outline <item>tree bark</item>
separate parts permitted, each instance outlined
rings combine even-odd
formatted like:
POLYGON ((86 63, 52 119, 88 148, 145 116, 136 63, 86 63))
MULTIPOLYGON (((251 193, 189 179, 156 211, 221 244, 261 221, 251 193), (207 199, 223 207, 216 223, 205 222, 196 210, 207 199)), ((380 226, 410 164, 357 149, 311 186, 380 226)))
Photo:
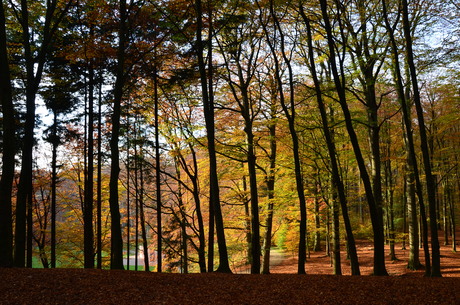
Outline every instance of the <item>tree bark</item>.
POLYGON ((120 9, 119 38, 119 42, 117 54, 117 65, 116 80, 114 90, 113 108, 111 117, 112 125, 112 131, 110 143, 111 159, 111 164, 109 188, 110 189, 109 202, 111 217, 111 254, 110 265, 111 269, 123 269, 123 242, 121 230, 121 217, 119 207, 118 182, 120 169, 119 159, 120 161, 119 152, 120 121, 121 113, 121 104, 123 97, 123 89, 125 81, 125 49, 127 41, 127 9, 126 0, 121 0, 119 8, 120 9))
POLYGON ((326 0, 320 0, 321 8, 329 51, 329 59, 336 88, 339 98, 339 102, 341 106, 346 126, 360 172, 365 191, 370 213, 374 236, 374 275, 388 275, 385 265, 384 244, 384 237, 383 226, 381 216, 377 202, 373 192, 373 187, 366 166, 354 127, 350 111, 348 107, 345 88, 343 86, 342 77, 339 75, 336 60, 335 44, 332 33, 332 28, 329 17, 326 0))
POLYGON ((348 213, 348 207, 344 184, 341 178, 338 163, 335 144, 332 132, 329 127, 327 114, 321 91, 320 85, 315 66, 315 62, 312 41, 312 35, 310 21, 304 12, 303 8, 301 6, 301 14, 303 15, 304 21, 307 27, 308 42, 308 52, 312 77, 315 85, 316 97, 322 120, 322 128, 325 136, 329 154, 332 171, 333 186, 337 193, 341 205, 345 228, 347 236, 348 247, 350 258, 352 271, 352 275, 360 275, 359 264, 357 253, 356 246, 348 213))
MULTIPOLYGON (((231 273, 228 259, 228 255, 225 236, 223 219, 221 210, 217 169, 217 161, 215 145, 214 99, 213 98, 212 86, 208 86, 208 78, 211 79, 212 71, 212 57, 209 55, 209 66, 207 72, 204 57, 204 43, 202 39, 203 21, 203 13, 201 0, 195 0, 197 28, 196 31, 196 47, 201 85, 202 92, 202 96, 208 145, 209 164, 210 196, 210 206, 214 215, 219 253, 219 266, 216 271, 226 273, 231 273)), ((212 51, 210 38, 208 41, 209 52, 212 51)), ((209 33, 213 33, 212 26, 210 23, 209 33)), ((208 267, 208 272, 213 270, 208 267)))
POLYGON ((404 32, 407 62, 409 67, 411 82, 413 90, 413 97, 416 110, 418 123, 419 127, 420 141, 426 180, 428 197, 428 204, 430 216, 430 223, 432 255, 431 273, 430 276, 435 277, 441 277, 440 262, 440 249, 438 237, 436 194, 436 190, 437 186, 434 177, 432 173, 432 169, 429 149, 423 110, 419 90, 412 46, 412 38, 409 20, 408 4, 406 0, 402 0, 403 32, 404 32))
MULTIPOLYGON (((94 68, 90 66, 88 72, 88 101, 87 126, 84 127, 87 128, 87 166, 85 183, 84 204, 83 216, 84 228, 84 268, 94 268, 94 244, 93 221, 93 207, 94 193, 93 189, 94 183, 94 91, 95 87, 94 82, 94 68)), ((90 65, 92 64, 90 60, 90 65)))
POLYGON ((2 107, 3 120, 2 121, 3 125, 2 158, 2 173, 0 181, 0 267, 11 267, 13 264, 13 227, 12 214, 12 186, 14 177, 15 155, 16 147, 15 134, 16 130, 15 121, 15 113, 12 96, 12 86, 10 76, 10 70, 8 60, 6 26, 5 14, 3 4, 0 7, 0 92, 1 90, 0 99, 2 107))

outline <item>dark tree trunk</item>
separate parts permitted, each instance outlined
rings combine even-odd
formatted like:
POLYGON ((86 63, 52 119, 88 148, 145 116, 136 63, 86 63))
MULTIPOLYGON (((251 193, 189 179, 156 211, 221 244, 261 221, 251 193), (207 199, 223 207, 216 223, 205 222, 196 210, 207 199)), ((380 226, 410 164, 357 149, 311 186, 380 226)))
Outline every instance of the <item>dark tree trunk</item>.
POLYGON ((93 216, 93 199, 94 171, 94 115, 94 71, 93 67, 89 67, 88 76, 88 101, 87 126, 84 127, 87 128, 87 154, 86 158, 87 162, 87 166, 85 183, 84 204, 83 216, 84 228, 84 268, 94 268, 94 249, 93 216))
POLYGON ((432 253, 431 276, 434 277, 441 277, 440 262, 440 249, 438 237, 438 233, 436 199, 436 183, 432 173, 432 169, 424 118, 424 112, 421 103, 413 52, 412 47, 412 39, 409 18, 408 5, 407 0, 402 0, 403 24, 403 28, 406 46, 407 63, 408 63, 413 91, 413 97, 417 115, 419 129, 421 148, 427 187, 428 199, 428 204, 430 216, 430 224, 432 253))
MULTIPOLYGON (((216 271, 218 272, 231 273, 228 259, 228 255, 225 237, 224 226, 220 203, 219 188, 217 170, 217 161, 215 145, 214 101, 213 98, 212 86, 208 86, 208 78, 212 80, 212 58, 209 53, 209 68, 207 72, 203 53, 205 44, 202 39, 203 21, 202 4, 201 0, 195 0, 197 23, 196 36, 197 40, 196 47, 200 77, 206 129, 207 134, 210 174, 210 206, 212 206, 212 211, 214 215, 219 253, 219 266, 216 271)), ((211 52, 212 48, 211 39, 208 39, 208 52, 211 52)), ((210 23, 209 34, 213 32, 212 27, 212 23, 210 23)), ((209 272, 213 270, 208 267, 209 272)), ((211 236, 210 241, 214 238, 211 236)))
POLYGON ((154 70, 154 104, 155 136, 155 167, 156 187, 157 219, 157 272, 162 272, 162 203, 161 192, 160 159, 160 148, 159 133, 160 135, 159 126, 159 108, 158 85, 157 66, 155 63, 154 70))
POLYGON ((268 198, 267 211, 268 209, 267 217, 265 223, 266 229, 264 238, 263 249, 263 255, 262 274, 269 274, 270 264, 270 251, 272 243, 272 236, 274 208, 275 188, 275 175, 276 163, 277 151, 276 128, 276 107, 274 102, 271 107, 271 118, 269 128, 270 149, 269 156, 270 163, 269 170, 266 180, 267 190, 268 194, 268 198))
POLYGON ((199 260, 200 272, 206 272, 206 249, 205 234, 203 218, 201 208, 201 202, 198 183, 198 167, 196 155, 195 151, 192 147, 191 142, 189 145, 192 152, 193 163, 194 173, 193 175, 188 172, 188 175, 192 182, 193 186, 193 193, 195 205, 198 224, 198 228, 199 232, 198 231, 199 245, 198 254, 199 260))
MULTIPOLYGON (((253 262, 252 240, 251 220, 251 216, 250 207, 249 205, 250 201, 247 196, 247 188, 248 190, 246 177, 243 173, 242 181, 243 185, 243 190, 244 196, 243 194, 242 198, 244 209, 245 216, 244 219, 244 224, 245 228, 244 229, 246 233, 246 241, 248 246, 247 255, 247 260, 248 264, 252 266, 253 262)), ((244 163, 241 163, 243 169, 244 171, 244 163)))
POLYGON ((150 271, 148 241, 146 229, 146 223, 144 209, 144 173, 143 175, 144 168, 143 164, 144 160, 143 158, 142 147, 141 148, 141 156, 139 169, 140 173, 140 183, 139 204, 140 220, 141 228, 141 232, 143 248, 144 260, 144 270, 148 272, 150 271))
MULTIPOLYGON (((245 130, 247 138, 248 150, 248 157, 247 155, 251 198, 250 196, 251 208, 251 251, 252 255, 251 274, 259 274, 261 265, 260 264, 261 249, 260 244, 259 210, 257 186, 256 165, 256 158, 254 150, 254 137, 252 129, 252 119, 250 118, 248 112, 248 116, 245 119, 245 130)), ((249 101, 245 102, 247 107, 244 108, 249 108, 249 101)))
POLYGON ((408 267, 415 269, 420 267, 418 255, 418 250, 413 249, 412 245, 419 244, 415 241, 418 227, 415 203, 415 198, 413 188, 413 182, 415 182, 415 191, 419 200, 421 224, 422 225, 421 236, 423 240, 423 245, 425 257, 425 275, 429 275, 431 271, 431 265, 428 244, 428 229, 422 185, 420 179, 412 131, 412 123, 410 115, 409 94, 405 92, 402 80, 401 70, 399 62, 399 55, 394 33, 394 29, 390 24, 388 18, 386 1, 382 0, 382 6, 385 24, 390 40, 392 49, 394 64, 395 81, 399 100, 401 104, 405 129, 405 135, 406 145, 408 152, 408 173, 410 180, 408 180, 408 201, 409 215, 412 228, 412 233, 409 227, 409 235, 413 242, 409 241, 411 246, 411 252, 408 267))
POLYGON ((385 265, 384 244, 384 234, 381 216, 373 191, 373 187, 369 176, 356 133, 354 129, 351 114, 348 107, 346 96, 346 91, 343 85, 342 79, 338 72, 336 57, 335 44, 332 33, 332 27, 329 18, 326 0, 320 0, 322 14, 324 22, 324 27, 326 31, 329 50, 329 59, 334 80, 340 103, 344 116, 346 126, 355 155, 360 172, 362 182, 364 186, 370 213, 374 236, 374 275, 388 275, 385 265))
POLYGON ((57 137, 57 126, 58 122, 57 117, 57 113, 54 113, 53 130, 53 137, 54 137, 52 145, 52 162, 51 166, 52 170, 51 185, 51 241, 51 268, 56 268, 56 199, 57 177, 57 150, 58 146, 57 137))
POLYGON ((270 15, 273 19, 275 31, 278 31, 279 35, 281 56, 288 69, 289 100, 288 104, 285 100, 283 87, 284 85, 281 74, 280 61, 278 53, 270 37, 270 33, 265 25, 263 25, 264 30, 275 64, 275 77, 278 87, 280 103, 287 119, 293 147, 292 149, 294 160, 294 168, 296 184, 296 188, 299 199, 300 220, 299 227, 298 266, 298 274, 306 274, 305 266, 307 247, 306 243, 307 233, 307 221, 306 200, 304 192, 304 183, 301 168, 301 163, 299 149, 299 141, 296 126, 296 118, 295 99, 293 74, 291 62, 286 53, 285 46, 285 35, 282 30, 280 23, 274 9, 274 2, 270 0, 270 15))
POLYGON ((352 275, 360 275, 360 272, 356 246, 348 213, 348 207, 344 184, 341 178, 338 163, 335 144, 333 136, 328 124, 328 119, 320 87, 319 81, 315 67, 315 62, 313 50, 310 21, 304 12, 301 6, 301 10, 307 29, 308 41, 307 41, 309 49, 308 52, 312 76, 315 84, 316 96, 322 120, 322 125, 331 162, 333 186, 339 198, 347 237, 348 249, 351 263, 352 275))
POLYGON ((120 169, 119 160, 120 160, 119 153, 120 120, 121 114, 121 104, 123 97, 123 89, 125 81, 125 49, 127 41, 127 11, 126 0, 120 0, 120 7, 119 41, 117 57, 118 61, 117 65, 116 80, 114 90, 114 94, 112 115, 111 119, 112 123, 112 133, 110 142, 111 160, 110 180, 109 185, 110 192, 109 197, 109 202, 111 217, 111 254, 110 265, 111 269, 123 269, 123 242, 121 230, 121 218, 119 206, 118 183, 120 169))
MULTIPOLYGON (((97 135, 98 133, 97 142, 97 198, 96 225, 97 254, 97 269, 102 269, 102 80, 98 80, 100 81, 98 91, 98 126, 97 135)), ((127 261, 129 261, 129 247, 127 251, 128 255, 127 261)), ((128 264, 128 271, 129 269, 129 262, 128 264)), ((129 187, 128 192, 129 194, 129 187)), ((128 220, 129 222, 129 215, 128 220)), ((128 234, 129 237, 129 231, 128 234)))
POLYGON ((2 124, 3 139, 2 144, 2 173, 0 183, 0 267, 11 267, 13 264, 13 244, 12 197, 12 186, 14 177, 15 155, 16 148, 15 133, 16 129, 15 122, 15 112, 12 97, 12 86, 10 76, 10 70, 8 60, 5 13, 3 4, 0 8, 0 93, 0 97, 3 117, 2 124))
POLYGON ((338 201, 337 194, 336 190, 333 190, 332 198, 331 202, 332 216, 332 225, 333 229, 332 233, 333 237, 333 246, 332 253, 333 271, 334 275, 342 275, 341 264, 340 238, 340 233, 339 210, 339 206, 337 202, 338 201))

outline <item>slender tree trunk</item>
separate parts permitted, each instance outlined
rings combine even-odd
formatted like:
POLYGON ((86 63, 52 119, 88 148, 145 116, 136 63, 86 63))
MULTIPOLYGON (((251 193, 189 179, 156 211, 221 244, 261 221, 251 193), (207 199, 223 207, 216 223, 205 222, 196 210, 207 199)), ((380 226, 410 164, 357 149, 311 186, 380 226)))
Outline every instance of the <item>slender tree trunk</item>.
MULTIPOLYGON (((247 186, 247 182, 246 175, 243 174, 242 180, 243 186, 243 191, 244 195, 242 197, 243 204, 244 208, 245 218, 244 216, 245 221, 244 221, 246 236, 246 241, 248 246, 247 255, 247 260, 248 264, 252 266, 253 264, 253 253, 252 249, 253 245, 252 246, 253 238, 252 240, 251 219, 251 215, 249 203, 250 203, 250 199, 248 199, 246 195, 248 187, 247 186)), ((244 172, 244 163, 241 163, 243 170, 244 172)))
POLYGON ((193 194, 195 205, 196 215, 198 223, 198 237, 199 241, 198 252, 198 262, 200 269, 202 273, 206 272, 206 249, 205 234, 203 218, 201 208, 201 202, 198 181, 198 166, 197 162, 196 153, 192 146, 192 143, 189 143, 189 147, 191 152, 193 162, 191 167, 195 170, 193 173, 189 170, 185 163, 183 167, 191 181, 193 186, 193 194))
POLYGON ((268 196, 267 211, 268 211, 266 220, 265 224, 266 228, 264 239, 263 248, 263 257, 262 274, 269 274, 270 264, 270 251, 272 244, 272 240, 273 218, 274 214, 275 182, 275 175, 277 152, 276 125, 276 105, 274 102, 271 107, 271 118, 268 129, 269 129, 270 148, 269 157, 270 162, 269 171, 267 176, 266 181, 268 196))
POLYGON ((87 129, 87 166, 85 184, 84 209, 83 211, 84 229, 84 268, 94 268, 94 249, 93 216, 93 199, 94 173, 94 71, 93 67, 89 67, 88 76, 88 114, 87 129))
POLYGON ((374 275, 388 275, 385 265, 384 244, 384 238, 382 220, 379 212, 378 201, 376 201, 373 191, 371 180, 369 176, 356 133, 354 129, 351 114, 348 107, 345 88, 344 89, 342 79, 338 72, 336 61, 336 57, 335 44, 333 39, 331 23, 330 23, 326 0, 320 0, 322 14, 324 22, 325 31, 326 29, 329 51, 329 60, 331 64, 331 68, 337 92, 339 96, 339 100, 344 116, 346 127, 352 144, 356 159, 360 172, 365 191, 370 213, 374 236, 374 275))
POLYGON ((315 84, 316 96, 322 120, 322 125, 331 162, 333 186, 337 193, 341 205, 345 228, 347 236, 348 248, 351 263, 352 275, 360 275, 360 272, 356 246, 348 213, 348 207, 344 184, 341 178, 338 163, 335 144, 333 136, 328 124, 328 119, 320 87, 320 85, 315 66, 315 62, 313 50, 311 28, 309 19, 304 12, 301 6, 301 14, 303 15, 304 21, 307 27, 308 43, 309 48, 308 52, 312 76, 315 84))
POLYGON ((11 267, 13 264, 13 232, 12 209, 12 189, 14 174, 16 145, 15 136, 16 129, 15 122, 15 113, 12 96, 12 86, 10 76, 10 70, 8 60, 6 26, 5 14, 3 4, 0 7, 0 93, 0 98, 3 117, 2 124, 3 122, 2 131, 3 135, 2 148, 2 174, 0 180, 0 267, 11 267))
MULTIPOLYGON (((160 174, 161 170, 160 165, 160 146, 159 133, 160 135, 159 126, 159 105, 158 86, 157 64, 154 65, 154 102, 155 106, 154 110, 155 128, 155 170, 156 184, 157 222, 157 272, 162 273, 162 209, 161 186, 161 178, 160 174)), ((155 55, 156 57, 156 50, 155 55)))
POLYGON ((318 195, 316 189, 315 192, 315 200, 314 204, 315 220, 315 229, 314 244, 313 248, 315 252, 317 252, 321 251, 321 235, 320 231, 321 227, 320 217, 319 200, 318 195))
POLYGON ((119 43, 117 57, 118 61, 114 94, 112 116, 112 133, 110 142, 111 158, 111 166, 109 188, 110 189, 109 202, 111 217, 111 261, 110 259, 111 269, 123 269, 123 242, 121 230, 121 218, 119 206, 118 183, 120 168, 119 159, 120 161, 119 152, 120 121, 121 113, 121 104, 123 97, 123 89, 125 81, 125 49, 127 41, 127 11, 126 0, 120 0, 119 43))
POLYGON ((281 75, 280 61, 278 53, 275 49, 274 42, 270 38, 270 34, 266 26, 262 25, 275 63, 275 77, 278 87, 280 102, 284 113, 288 121, 289 131, 291 135, 293 149, 292 150, 294 159, 294 168, 296 184, 296 188, 299 199, 300 220, 299 227, 298 266, 298 274, 306 274, 305 268, 307 245, 306 246, 307 230, 307 221, 306 200, 304 192, 304 186, 299 149, 299 140, 295 124, 296 124, 295 94, 294 89, 294 80, 291 62, 286 54, 285 45, 285 35, 282 30, 280 23, 274 9, 274 2, 270 0, 270 15, 273 20, 275 29, 279 34, 281 56, 288 69, 289 100, 288 104, 285 100, 283 87, 284 85, 281 75))
POLYGON ((142 150, 143 149, 141 146, 141 157, 139 169, 140 173, 140 182, 139 205, 140 219, 141 229, 142 241, 143 245, 144 263, 144 270, 149 273, 150 270, 148 241, 146 227, 146 223, 144 209, 144 175, 143 173, 144 169, 143 162, 144 162, 142 150))
POLYGON ((405 92, 402 79, 398 50, 394 34, 394 29, 390 24, 388 18, 386 0, 382 0, 382 6, 385 24, 390 40, 392 49, 394 65, 394 72, 396 87, 403 114, 403 119, 405 130, 405 139, 407 150, 407 176, 408 174, 407 186, 408 192, 407 197, 408 201, 409 229, 410 258, 409 259, 408 268, 417 270, 420 266, 418 248, 419 242, 415 240, 419 234, 415 198, 416 191, 419 202, 421 223, 423 228, 421 236, 423 236, 423 244, 425 256, 425 275, 429 275, 431 266, 428 244, 427 224, 422 186, 420 179, 412 131, 412 121, 410 115, 410 106, 408 102, 408 92, 405 92), (415 184, 415 191, 414 190, 414 182, 415 184))
POLYGON ((425 124, 423 110, 419 90, 412 46, 412 39, 409 18, 408 5, 407 0, 402 0, 403 24, 403 28, 406 46, 407 63, 408 63, 413 91, 413 97, 416 110, 419 128, 420 140, 427 187, 428 199, 428 204, 430 216, 430 224, 432 253, 431 276, 434 277, 441 277, 440 262, 440 249, 438 237, 437 213, 436 204, 436 183, 432 173, 432 169, 425 124))
POLYGON ((57 177, 57 151, 59 142, 57 133, 58 117, 58 113, 54 112, 52 132, 53 133, 52 150, 52 160, 51 167, 52 171, 51 184, 51 233, 50 231, 51 239, 51 258, 50 256, 51 262, 51 268, 56 268, 56 216, 57 218, 56 211, 56 199, 57 177))
MULTIPOLYGON (((126 213, 126 236, 127 234, 126 243, 126 251, 127 255, 126 270, 130 270, 131 245, 131 219, 132 215, 131 206, 131 171, 130 162, 131 154, 130 156, 131 145, 129 139, 127 142, 126 160, 126 164, 125 168, 126 172, 126 213)), ((127 123, 127 130, 128 138, 130 135, 130 127, 129 104, 128 107, 128 114, 126 119, 127 123)))
MULTIPOLYGON (((248 167, 250 187, 250 191, 251 197, 250 196, 251 208, 251 248, 252 256, 251 273, 254 274, 259 274, 261 269, 260 258, 261 254, 260 241, 259 212, 259 210, 256 171, 256 158, 254 148, 254 137, 252 129, 252 123, 251 118, 247 117, 245 119, 245 131, 247 136, 248 152, 247 161, 248 159, 248 167)), ((249 101, 245 102, 248 109, 249 107, 249 101)))
POLYGON ((407 186, 406 173, 404 173, 403 182, 403 192, 402 196, 403 204, 403 227, 402 246, 401 250, 406 250, 406 243, 407 237, 406 239, 407 231, 407 186))
MULTIPOLYGON (((97 247, 97 269, 102 269, 102 80, 99 80, 98 105, 98 121, 97 154, 97 209, 96 213, 97 221, 96 225, 97 227, 96 231, 97 247)), ((127 269, 129 270, 129 250, 127 250, 127 257, 128 265, 127 269)), ((129 187, 127 192, 129 194, 129 187)), ((126 226, 129 228, 129 225, 126 226)), ((129 215, 128 220, 129 222, 129 215)), ((129 237, 129 231, 128 234, 129 237)))
POLYGON ((32 160, 34 141, 35 113, 35 101, 36 93, 38 88, 37 79, 34 74, 34 60, 31 49, 29 26, 28 1, 21 0, 21 11, 22 41, 24 49, 24 55, 26 62, 26 110, 22 151, 21 169, 16 200, 15 240, 14 257, 14 265, 17 267, 25 267, 26 233, 26 222, 27 206, 28 200, 31 194, 32 182, 32 160))
POLYGON ((332 225, 333 229, 332 233, 333 237, 333 248, 332 252, 333 252, 332 258, 333 264, 333 271, 334 275, 342 275, 341 264, 340 238, 340 229, 339 214, 340 214, 338 202, 337 193, 334 188, 331 198, 332 198, 331 202, 332 216, 332 225))
MULTIPOLYGON (((208 54, 209 58, 209 64, 207 72, 203 53, 205 44, 202 39, 203 21, 202 4, 201 0, 195 0, 197 24, 196 29, 197 42, 196 46, 201 85, 206 129, 207 133, 209 162, 210 171, 209 175, 210 185, 210 206, 212 206, 216 228, 217 239, 219 251, 219 266, 216 271, 226 273, 231 273, 228 259, 228 255, 225 236, 223 219, 221 210, 217 169, 217 161, 215 145, 214 101, 213 98, 212 86, 208 86, 208 82, 212 77, 212 57, 210 53, 208 54)), ((208 52, 211 52, 212 48, 211 39, 208 39, 208 52)), ((210 23, 209 33, 213 33, 212 23, 210 23)), ((208 16, 210 20, 212 16, 208 16)), ((213 270, 208 268, 209 271, 213 270)))

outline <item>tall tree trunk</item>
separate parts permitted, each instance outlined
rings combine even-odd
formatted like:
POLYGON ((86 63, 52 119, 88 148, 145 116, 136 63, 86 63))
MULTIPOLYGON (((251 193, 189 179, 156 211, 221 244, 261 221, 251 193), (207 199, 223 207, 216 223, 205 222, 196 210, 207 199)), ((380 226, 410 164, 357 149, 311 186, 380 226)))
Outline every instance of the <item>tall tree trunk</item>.
POLYGON ((120 161, 119 152, 120 121, 121 113, 121 104, 123 97, 123 89, 125 81, 125 49, 127 42, 127 10, 126 0, 121 0, 119 8, 120 10, 119 37, 119 43, 117 53, 117 65, 116 80, 114 90, 114 94, 112 115, 111 119, 112 123, 112 131, 110 143, 111 159, 111 164, 109 188, 110 189, 109 202, 111 217, 111 254, 110 265, 111 269, 123 269, 123 242, 121 228, 121 218, 119 206, 118 183, 120 168, 119 159, 120 161))
MULTIPOLYGON (((158 85, 157 65, 155 62, 154 69, 154 104, 155 136, 155 170, 156 184, 157 224, 157 272, 162 272, 162 209, 161 186, 161 178, 160 174, 161 170, 160 165, 160 145, 159 136, 160 132, 159 127, 159 108, 158 85)), ((155 51, 155 58, 156 56, 156 49, 155 51)))
POLYGON ((331 164, 333 185, 339 198, 346 232, 352 271, 352 275, 360 275, 359 265, 355 241, 348 213, 348 207, 344 184, 341 178, 339 168, 333 134, 329 127, 326 109, 322 96, 320 85, 315 66, 315 62, 312 41, 312 35, 310 21, 301 6, 300 10, 307 28, 308 42, 308 54, 310 63, 310 67, 316 91, 316 97, 322 120, 322 127, 326 140, 331 164))
POLYGON ((2 174, 0 180, 0 267, 11 267, 13 264, 13 245, 12 196, 12 186, 14 177, 15 157, 16 146, 15 135, 16 128, 15 123, 15 113, 12 96, 12 86, 10 76, 10 70, 8 60, 6 26, 5 14, 3 4, 0 7, 0 92, 1 90, 0 99, 2 108, 3 120, 2 133, 3 131, 2 152, 2 174))
POLYGON ((336 60, 335 44, 332 33, 332 27, 330 22, 326 0, 320 0, 322 14, 324 22, 324 27, 326 31, 329 51, 329 59, 334 80, 337 92, 339 96, 339 100, 344 116, 346 126, 360 172, 365 191, 370 213, 374 237, 374 275, 388 275, 385 265, 384 246, 384 236, 382 220, 373 191, 371 180, 369 176, 356 133, 354 129, 351 114, 347 104, 346 91, 343 85, 342 75, 339 75, 336 60))
POLYGON ((52 161, 51 168, 52 170, 51 185, 51 243, 50 248, 51 246, 51 268, 56 268, 56 207, 56 199, 57 177, 57 150, 58 146, 57 135, 57 129, 58 121, 57 116, 58 116, 56 112, 54 112, 53 125, 53 131, 52 154, 52 161))
MULTIPOLYGON (((126 172, 126 236, 127 234, 126 241, 126 254, 127 252, 126 270, 130 270, 131 246, 131 219, 132 215, 131 204, 131 169, 130 165, 131 151, 130 153, 131 145, 131 141, 127 140, 126 160, 126 164, 125 168, 126 172)), ((129 104, 128 107, 126 120, 127 122, 127 130, 128 138, 130 135, 130 127, 129 104)))
POLYGON ((139 167, 140 173, 140 184, 139 203, 139 207, 141 227, 141 233, 143 246, 144 262, 144 270, 148 272, 150 271, 148 241, 146 227, 146 223, 144 209, 144 173, 143 175, 144 168, 143 164, 144 160, 142 151, 144 149, 141 147, 140 163, 139 167))
POLYGON ((251 274, 259 274, 261 268, 260 259, 261 253, 260 240, 259 211, 256 169, 256 158, 254 148, 254 137, 252 129, 252 118, 249 117, 249 103, 247 93, 243 99, 246 100, 244 103, 248 113, 245 117, 245 129, 248 147, 247 156, 250 188, 251 216, 251 249, 252 255, 251 274))
POLYGON ((270 0, 270 15, 274 23, 274 28, 279 34, 281 56, 288 69, 289 102, 285 102, 284 87, 284 82, 281 75, 281 65, 278 52, 275 48, 274 43, 271 39, 267 26, 263 23, 263 27, 275 64, 275 78, 277 83, 280 102, 284 113, 288 121, 288 126, 292 141, 292 149, 294 160, 294 168, 297 194, 299 199, 300 221, 299 225, 298 268, 298 274, 306 274, 305 266, 307 247, 306 243, 307 233, 307 221, 306 200, 304 192, 304 186, 299 149, 299 141, 296 126, 295 91, 294 90, 294 81, 291 61, 286 53, 285 44, 285 37, 274 7, 274 1, 270 0))
POLYGON ((419 202, 421 223, 423 228, 422 232, 426 266, 425 270, 425 274, 429 276, 431 265, 428 245, 427 224, 422 186, 419 173, 412 131, 412 122, 410 114, 410 106, 408 100, 408 92, 405 92, 402 80, 402 76, 397 45, 394 35, 394 28, 389 24, 387 9, 386 0, 382 0, 382 6, 385 24, 390 39, 393 56, 395 82, 399 100, 403 114, 404 129, 405 140, 407 151, 407 191, 409 222, 409 232, 410 256, 408 266, 411 269, 417 269, 421 266, 419 259, 417 235, 419 234, 415 198, 416 191, 419 202), (414 181, 415 183, 415 190, 414 189, 414 181))
MULTIPOLYGON (((208 71, 206 71, 206 64, 204 58, 204 48, 205 44, 202 39, 203 21, 203 13, 201 0, 195 0, 197 24, 196 35, 197 40, 196 47, 200 77, 206 129, 207 133, 210 177, 210 205, 214 214, 219 252, 219 266, 216 271, 218 272, 231 273, 229 262, 225 236, 223 219, 221 210, 217 169, 217 161, 215 145, 214 98, 213 97, 212 86, 208 86, 208 80, 212 80, 212 56, 210 52, 208 57, 209 62, 208 71)), ((212 46, 211 39, 208 39, 208 53, 212 50, 212 46)), ((211 22, 210 21, 210 28, 208 29, 210 36, 213 31, 211 22)), ((209 272, 213 270, 208 268, 209 272)), ((207 14, 211 15, 211 11, 207 14)), ((211 20, 211 16, 207 17, 211 20)))
POLYGON ((406 0, 402 0, 403 32, 404 32, 407 62, 409 67, 411 82, 413 90, 413 97, 416 110, 419 129, 421 148, 427 187, 428 199, 428 204, 430 216, 430 224, 432 253, 431 274, 432 277, 441 277, 440 262, 440 249, 438 237, 437 213, 436 198, 436 183, 432 173, 432 169, 424 118, 424 112, 422 107, 416 71, 412 46, 412 37, 409 20, 408 4, 406 0))
MULTIPOLYGON (((97 251, 97 269, 102 269, 102 81, 100 78, 99 82, 98 93, 98 109, 97 148, 97 194, 96 223, 97 229, 96 227, 97 251)), ((129 250, 127 250, 127 261, 129 262, 129 250)), ((129 187, 127 192, 129 194, 129 187)), ((128 264, 128 271, 129 269, 129 263, 128 264)), ((129 224, 127 227, 129 228, 129 224)), ((129 237, 129 231, 128 234, 129 237)))
POLYGON ((93 199, 94 173, 94 69, 90 65, 88 73, 88 109, 87 129, 87 166, 85 184, 84 207, 83 213, 84 231, 84 268, 94 268, 94 249, 93 216, 93 199))
POLYGON ((26 62, 26 110, 24 130, 24 137, 22 143, 22 152, 21 169, 16 200, 16 208, 14 254, 14 265, 17 267, 25 267, 26 233, 26 212, 28 200, 31 194, 32 182, 32 160, 34 140, 35 114, 35 99, 38 86, 34 72, 34 60, 31 49, 29 26, 28 1, 21 0, 21 12, 22 40, 24 51, 24 55, 26 62))

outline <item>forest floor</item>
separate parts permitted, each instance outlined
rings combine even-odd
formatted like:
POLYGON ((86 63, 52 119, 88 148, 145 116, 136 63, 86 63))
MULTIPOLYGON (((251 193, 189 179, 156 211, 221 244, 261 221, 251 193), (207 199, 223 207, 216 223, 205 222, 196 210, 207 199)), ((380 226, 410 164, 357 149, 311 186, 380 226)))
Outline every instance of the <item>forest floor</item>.
MULTIPOLYGON (((311 253, 306 265, 307 275, 297 275, 297 261, 295 256, 287 253, 278 256, 278 260, 271 269, 272 275, 233 274, 163 274, 134 271, 123 271, 76 269, 0 269, 0 304, 188 304, 382 304, 460 304, 460 253, 453 253, 450 246, 441 246, 442 278, 428 278, 423 276, 423 270, 410 271, 406 268, 408 251, 398 246, 396 254, 399 260, 393 262, 387 259, 386 264, 390 276, 386 277, 369 276, 372 272, 372 244, 367 242, 359 242, 358 247, 362 276, 349 276, 349 263, 344 256, 342 262, 344 276, 333 276, 330 258, 321 253, 311 253)), ((423 263, 423 250, 420 258, 423 263)))

